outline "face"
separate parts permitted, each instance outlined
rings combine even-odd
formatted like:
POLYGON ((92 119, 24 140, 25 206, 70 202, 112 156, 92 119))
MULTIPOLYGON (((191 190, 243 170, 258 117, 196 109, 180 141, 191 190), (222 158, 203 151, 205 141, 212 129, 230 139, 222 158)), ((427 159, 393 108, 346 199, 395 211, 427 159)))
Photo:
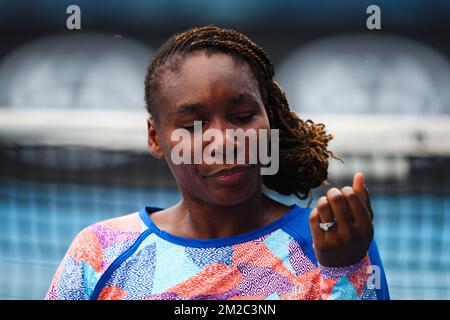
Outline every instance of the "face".
POLYGON ((249 151, 248 144, 240 145, 226 133, 226 129, 253 129, 258 133, 260 129, 269 129, 269 123, 256 80, 248 64, 244 62, 238 62, 229 55, 222 53, 207 54, 201 51, 185 56, 176 71, 167 70, 159 81, 159 88, 155 103, 158 121, 148 120, 148 140, 150 153, 159 158, 165 158, 175 177, 183 195, 199 199, 210 204, 221 205, 237 205, 261 190, 260 164, 247 165, 233 164, 206 164, 205 157, 200 164, 175 164, 171 156, 172 149, 180 142, 171 139, 174 130, 182 128, 192 132, 189 150, 193 159, 196 148, 212 148, 218 152, 226 152, 226 145, 231 144, 235 150, 242 147, 248 164, 249 151), (215 129, 221 132, 223 138, 206 141, 200 136, 193 134, 194 121, 202 121, 202 130, 215 129))

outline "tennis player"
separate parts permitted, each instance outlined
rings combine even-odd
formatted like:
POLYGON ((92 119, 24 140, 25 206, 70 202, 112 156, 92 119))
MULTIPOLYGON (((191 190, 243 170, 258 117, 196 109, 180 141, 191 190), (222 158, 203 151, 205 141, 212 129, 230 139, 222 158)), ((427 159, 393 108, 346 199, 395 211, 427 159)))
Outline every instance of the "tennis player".
MULTIPOLYGON (((183 200, 169 208, 157 208, 150 204, 137 212, 95 224, 84 229, 77 235, 56 272, 45 299, 336 299, 389 299, 389 292, 381 260, 374 239, 373 217, 368 193, 362 173, 355 173, 352 187, 332 188, 318 200, 313 209, 294 204, 286 205, 272 199, 264 193, 265 187, 283 195, 294 195, 302 199, 311 198, 311 189, 320 186, 327 178, 328 158, 334 155, 327 148, 332 137, 321 124, 302 120, 291 110, 280 86, 273 81, 274 67, 266 54, 258 45, 237 31, 210 26, 205 26, 174 35, 158 50, 148 69, 145 84, 145 98, 148 111, 148 148, 152 155, 167 162, 177 182, 183 200), (277 140, 267 142, 277 144, 279 164, 276 174, 263 175, 261 162, 249 164, 211 162, 175 163, 172 150, 181 142, 172 136, 177 129, 192 133, 196 121, 201 121, 202 132, 215 129, 224 134, 222 139, 210 139, 215 146, 209 156, 224 154, 228 142, 236 149, 242 147, 229 137, 228 130, 278 130, 277 140)), ((194 152, 194 148, 185 142, 184 153, 194 152)), ((244 146, 245 160, 253 150, 244 146)))

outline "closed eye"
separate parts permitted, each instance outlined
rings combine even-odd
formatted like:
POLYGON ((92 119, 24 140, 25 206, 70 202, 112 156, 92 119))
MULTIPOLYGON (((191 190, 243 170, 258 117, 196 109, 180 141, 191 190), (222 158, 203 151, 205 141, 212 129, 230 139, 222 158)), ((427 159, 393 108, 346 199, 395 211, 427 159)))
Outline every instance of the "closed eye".
POLYGON ((253 118, 255 114, 253 113, 249 113, 251 114, 246 114, 238 115, 233 117, 233 120, 243 123, 247 123, 248 122, 253 118))
POLYGON ((183 126, 182 128, 187 130, 191 132, 195 131, 194 130, 194 125, 190 125, 186 126, 183 126))
MULTIPOLYGON (((181 128, 188 130, 190 132, 194 132, 195 130, 195 125, 194 120, 193 122, 189 122, 183 125, 181 125, 181 128)), ((199 129, 203 130, 207 124, 207 122, 202 120, 195 120, 195 122, 200 122, 200 124, 199 129)))

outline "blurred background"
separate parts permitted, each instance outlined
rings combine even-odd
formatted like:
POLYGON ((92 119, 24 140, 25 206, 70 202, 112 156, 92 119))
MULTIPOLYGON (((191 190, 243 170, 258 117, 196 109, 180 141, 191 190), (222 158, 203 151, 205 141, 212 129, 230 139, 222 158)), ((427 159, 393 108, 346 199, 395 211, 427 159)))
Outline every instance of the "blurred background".
MULTIPOLYGON (((192 0, 68 1, 0 1, 0 299, 43 299, 58 264, 75 235, 84 227, 95 222, 138 210, 145 205, 165 207, 172 205, 180 198, 174 181, 165 163, 151 158, 146 151, 146 115, 143 97, 143 83, 147 64, 154 51, 173 33, 205 24, 234 28, 249 36, 265 49, 276 66, 276 77, 285 90, 291 106, 301 117, 324 123, 335 138, 329 146, 344 162, 330 161, 329 184, 314 191, 316 199, 331 186, 341 187, 351 183, 354 171, 365 172, 375 214, 376 237, 393 299, 450 299, 450 1, 374 1, 237 0, 215 1, 192 0), (74 3, 81 8, 81 30, 68 30, 66 8, 74 3), (381 30, 367 30, 367 6, 377 4, 381 10, 381 30)), ((294 199, 270 194, 287 203, 307 204, 294 199)))

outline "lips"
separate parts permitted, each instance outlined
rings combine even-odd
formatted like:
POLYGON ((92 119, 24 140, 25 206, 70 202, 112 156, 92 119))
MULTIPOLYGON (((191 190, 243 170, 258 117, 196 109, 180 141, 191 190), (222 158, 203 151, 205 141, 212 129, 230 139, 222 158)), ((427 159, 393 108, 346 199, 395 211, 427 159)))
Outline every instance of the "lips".
POLYGON ((250 166, 235 166, 230 168, 220 169, 206 176, 207 178, 211 180, 215 183, 220 185, 227 186, 234 185, 240 183, 245 178, 249 171, 250 166))
POLYGON ((239 172, 246 171, 249 169, 249 166, 234 166, 234 167, 217 170, 212 173, 207 175, 207 177, 208 177, 229 176, 239 172))

